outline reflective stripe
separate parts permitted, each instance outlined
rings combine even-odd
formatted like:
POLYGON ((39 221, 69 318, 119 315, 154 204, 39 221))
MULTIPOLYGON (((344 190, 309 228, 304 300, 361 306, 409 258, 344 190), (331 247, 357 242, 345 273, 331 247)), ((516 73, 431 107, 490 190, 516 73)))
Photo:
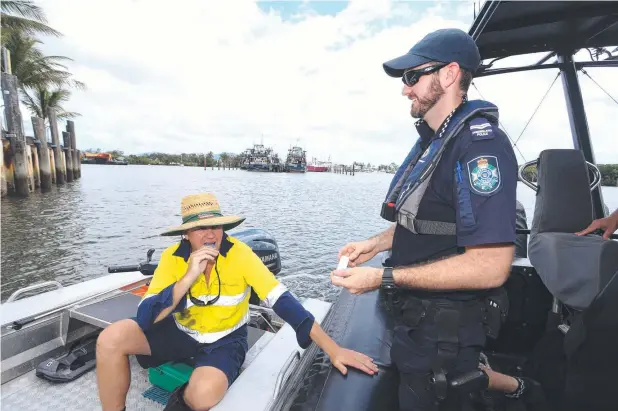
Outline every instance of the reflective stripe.
POLYGON ((264 301, 269 307, 273 307, 274 305, 282 294, 287 291, 287 288, 282 284, 280 283, 274 287, 268 294, 264 300, 264 301))
MULTIPOLYGON (((251 288, 250 287, 246 287, 245 291, 241 294, 232 295, 228 296, 221 295, 219 298, 212 306, 235 306, 241 304, 250 292, 251 288)), ((207 294, 193 297, 205 303, 217 297, 217 295, 207 294)), ((187 297, 187 308, 188 308, 194 305, 191 300, 187 297)))
POLYGON ((238 329, 250 321, 250 314, 248 310, 243 318, 234 326, 228 329, 222 331, 206 333, 200 333, 199 331, 185 327, 178 322, 174 316, 174 318, 177 327, 182 331, 193 338, 197 341, 201 343, 210 343, 214 342, 238 329))

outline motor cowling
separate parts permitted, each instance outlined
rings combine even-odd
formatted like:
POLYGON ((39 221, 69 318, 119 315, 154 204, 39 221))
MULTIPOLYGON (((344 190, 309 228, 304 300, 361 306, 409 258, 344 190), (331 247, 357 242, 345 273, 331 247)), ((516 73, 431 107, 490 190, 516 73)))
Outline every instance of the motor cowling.
POLYGON ((274 237, 269 233, 263 229, 251 228, 229 234, 236 238, 249 246, 275 276, 281 271, 281 260, 278 245, 274 237))
MULTIPOLYGON (((274 237, 269 233, 262 229, 252 228, 232 233, 230 235, 248 245, 253 251, 262 261, 271 272, 276 276, 281 270, 281 260, 278 245, 274 237)), ((260 305, 260 299, 252 288, 249 304, 260 305)))

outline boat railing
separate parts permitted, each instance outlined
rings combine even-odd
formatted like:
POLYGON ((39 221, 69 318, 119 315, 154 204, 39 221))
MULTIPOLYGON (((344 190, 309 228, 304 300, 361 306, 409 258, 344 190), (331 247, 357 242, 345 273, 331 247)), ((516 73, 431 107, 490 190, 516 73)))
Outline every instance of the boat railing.
POLYGON ((293 366, 291 365, 299 361, 300 361, 300 355, 299 351, 295 350, 286 361, 283 366, 279 372, 276 380, 274 389, 273 394, 273 399, 276 399, 278 395, 282 385, 283 385, 286 374, 288 374, 288 370, 293 366))
MULTIPOLYGON (((534 184, 533 182, 526 179, 524 173, 524 169, 532 165, 536 165, 539 159, 535 159, 527 162, 520 166, 518 172, 518 177, 520 181, 530 188, 536 192, 538 192, 538 185, 534 184)), ((593 176, 593 180, 590 184, 590 191, 592 191, 598 187, 601 181, 601 175, 600 171, 597 166, 587 161, 586 163, 593 176)))
POLYGON ((55 287, 55 289, 59 289, 63 287, 61 283, 57 281, 46 281, 41 283, 35 284, 25 287, 19 289, 10 295, 6 302, 9 303, 15 301, 20 295, 28 293, 35 290, 43 289, 47 288, 51 286, 55 287))

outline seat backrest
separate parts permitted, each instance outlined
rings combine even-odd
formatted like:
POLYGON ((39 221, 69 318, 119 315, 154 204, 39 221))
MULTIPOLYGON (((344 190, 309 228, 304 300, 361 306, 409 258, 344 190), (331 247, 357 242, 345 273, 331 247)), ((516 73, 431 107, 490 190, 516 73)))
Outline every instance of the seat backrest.
POLYGON ((599 236, 578 236, 574 234, 584 229, 593 221, 593 209, 588 166, 581 151, 570 149, 553 149, 543 151, 539 157, 537 165, 538 175, 538 186, 528 251, 530 260, 545 285, 551 294, 569 307, 579 310, 585 309, 609 280, 617 268, 618 260, 612 257, 613 244, 608 244, 599 236))
POLYGON ((574 149, 551 149, 541 152, 537 163, 538 185, 534 212, 531 227, 531 231, 536 233, 551 232, 574 233, 584 229, 590 224, 593 218, 593 206, 591 193, 588 167, 582 152, 574 149))

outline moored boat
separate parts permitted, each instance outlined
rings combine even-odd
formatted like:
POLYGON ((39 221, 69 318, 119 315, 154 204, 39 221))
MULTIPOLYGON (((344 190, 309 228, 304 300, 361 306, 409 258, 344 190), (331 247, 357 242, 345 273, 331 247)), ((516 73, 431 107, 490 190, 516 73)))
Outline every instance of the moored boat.
POLYGON ((301 148, 303 147, 296 146, 292 146, 288 151, 285 163, 285 169, 287 172, 298 173, 303 173, 307 171, 306 156, 306 151, 301 148))

